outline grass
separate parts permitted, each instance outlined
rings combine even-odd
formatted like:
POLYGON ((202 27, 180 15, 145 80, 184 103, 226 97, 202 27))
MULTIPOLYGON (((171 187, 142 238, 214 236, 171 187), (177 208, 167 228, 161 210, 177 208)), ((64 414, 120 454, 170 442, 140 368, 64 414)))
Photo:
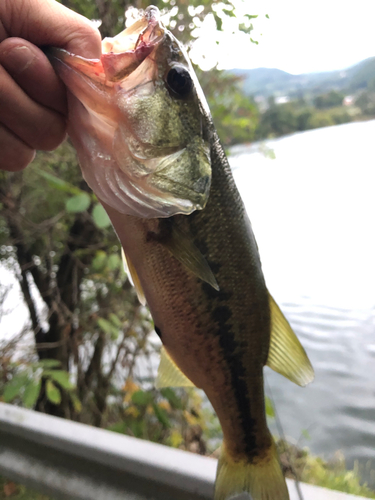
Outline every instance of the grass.
POLYGON ((345 463, 345 459, 342 453, 337 452, 332 460, 326 461, 319 457, 312 455, 307 448, 303 449, 298 448, 284 441, 280 440, 278 444, 281 462, 286 476, 295 479, 296 475, 300 481, 322 487, 368 498, 375 499, 375 491, 371 489, 361 481, 358 464, 354 468, 354 470, 347 470, 345 463))

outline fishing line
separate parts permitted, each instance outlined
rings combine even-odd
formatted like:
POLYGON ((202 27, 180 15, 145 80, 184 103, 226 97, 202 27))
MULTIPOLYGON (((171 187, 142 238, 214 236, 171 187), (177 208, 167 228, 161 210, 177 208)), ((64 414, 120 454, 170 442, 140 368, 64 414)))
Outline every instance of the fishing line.
MULTIPOLYGON (((271 400, 274 412, 277 431, 280 437, 286 445, 286 440, 282 425, 276 407, 271 388, 265 373, 265 383, 267 387, 267 391, 269 395, 270 400, 271 400)), ((292 463, 291 454, 286 446, 285 449, 290 469, 294 477, 297 494, 300 500, 304 500, 304 499, 297 473, 292 463)))

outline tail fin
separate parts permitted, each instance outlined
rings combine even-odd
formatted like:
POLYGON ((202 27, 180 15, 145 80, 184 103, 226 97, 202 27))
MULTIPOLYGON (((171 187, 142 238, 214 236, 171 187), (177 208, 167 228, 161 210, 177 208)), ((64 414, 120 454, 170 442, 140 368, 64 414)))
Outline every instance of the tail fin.
POLYGON ((251 463, 244 461, 234 461, 228 454, 223 443, 221 455, 218 465, 215 487, 215 493, 214 500, 227 500, 235 495, 239 495, 244 492, 248 492, 252 500, 289 500, 289 496, 285 480, 283 476, 277 454, 275 443, 272 440, 272 445, 265 456, 257 458, 251 463))

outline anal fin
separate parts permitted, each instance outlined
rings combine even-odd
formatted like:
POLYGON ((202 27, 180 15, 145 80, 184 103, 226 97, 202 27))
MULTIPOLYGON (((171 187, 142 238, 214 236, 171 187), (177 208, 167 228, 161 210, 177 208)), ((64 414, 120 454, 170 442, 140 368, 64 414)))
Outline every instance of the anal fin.
POLYGON ((298 385, 304 386, 311 382, 314 378, 314 372, 310 362, 305 351, 290 325, 271 295, 269 293, 269 300, 271 315, 271 334, 267 365, 275 371, 279 373, 298 385))
POLYGON ((194 387, 194 385, 182 372, 177 366, 171 358, 164 347, 163 345, 160 352, 161 356, 160 361, 157 377, 155 383, 155 388, 160 389, 166 387, 194 387))

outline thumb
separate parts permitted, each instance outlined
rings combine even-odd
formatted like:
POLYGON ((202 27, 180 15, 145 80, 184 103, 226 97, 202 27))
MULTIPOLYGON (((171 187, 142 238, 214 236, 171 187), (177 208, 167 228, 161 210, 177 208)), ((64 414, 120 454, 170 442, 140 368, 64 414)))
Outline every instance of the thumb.
POLYGON ((19 37, 27 40, 38 46, 50 45, 63 48, 73 53, 90 58, 99 58, 101 54, 101 37, 99 32, 89 20, 53 0, 0 0, 0 42, 8 37, 19 37))

